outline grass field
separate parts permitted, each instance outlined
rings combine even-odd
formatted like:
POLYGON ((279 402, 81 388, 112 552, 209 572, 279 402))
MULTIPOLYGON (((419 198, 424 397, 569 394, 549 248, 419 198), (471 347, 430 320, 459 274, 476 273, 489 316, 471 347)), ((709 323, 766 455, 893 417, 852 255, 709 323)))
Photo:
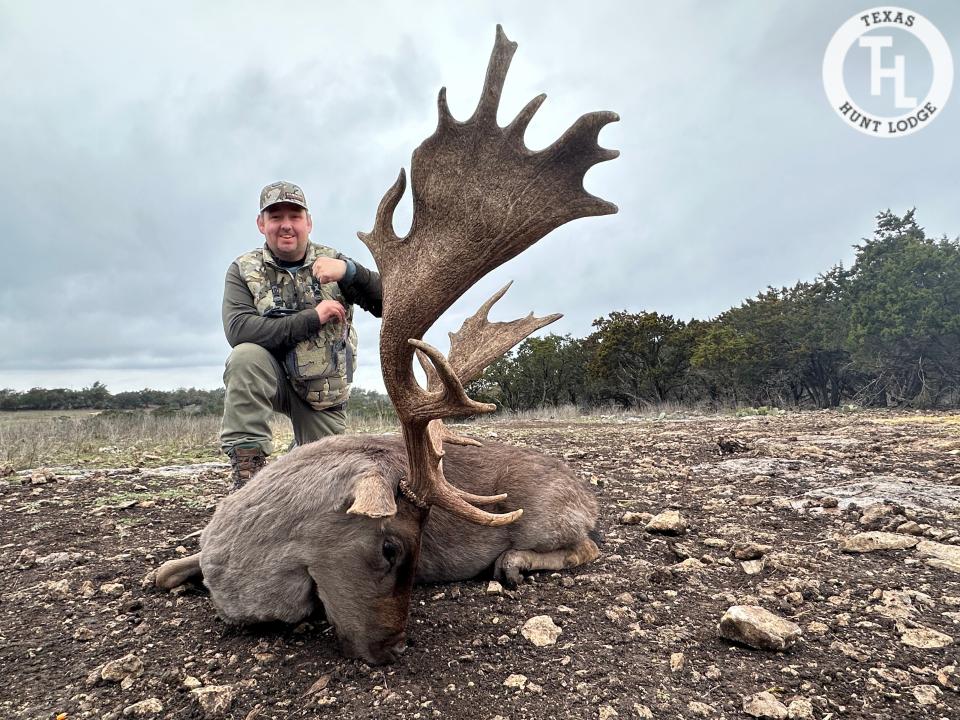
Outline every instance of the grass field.
MULTIPOLYGON (((219 447, 220 416, 207 415, 98 412, 73 410, 69 411, 30 411, 0 412, 0 464, 10 465, 16 470, 46 466, 87 464, 92 467, 114 467, 125 465, 152 467, 180 462, 225 461, 219 447)), ((388 421, 348 416, 348 432, 381 432, 394 428, 388 421)), ((275 414, 272 424, 276 448, 284 448, 293 441, 292 427, 285 416, 275 414)))

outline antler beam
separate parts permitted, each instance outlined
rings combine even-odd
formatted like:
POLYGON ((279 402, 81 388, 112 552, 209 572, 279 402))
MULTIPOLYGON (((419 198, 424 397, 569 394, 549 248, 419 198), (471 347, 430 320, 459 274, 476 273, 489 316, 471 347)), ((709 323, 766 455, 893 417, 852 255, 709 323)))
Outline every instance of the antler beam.
MULTIPOLYGON (((516 48, 499 26, 477 109, 465 123, 455 120, 447 107, 445 87, 438 95, 438 128, 413 154, 411 175, 414 215, 408 235, 399 238, 393 230, 393 213, 407 186, 404 171, 380 202, 372 232, 358 236, 368 246, 380 270, 384 291, 380 352, 385 385, 401 420, 410 466, 409 487, 422 498, 475 522, 499 525, 515 520, 520 511, 497 515, 477 510, 442 478, 443 428, 436 420, 449 416, 489 412, 495 407, 468 399, 462 386, 480 374, 486 365, 535 330, 560 317, 536 318, 532 315, 507 323, 489 323, 486 314, 507 288, 496 293, 451 339, 450 360, 421 340, 425 332, 450 305, 484 275, 509 260, 564 223, 583 217, 616 213, 616 206, 590 194, 583 188, 583 175, 595 164, 618 157, 618 151, 601 148, 596 141, 600 129, 619 118, 610 111, 584 114, 551 146, 536 152, 526 148, 523 138, 527 126, 545 98, 543 94, 530 101, 510 124, 501 129, 496 118, 506 74, 516 48), (425 390, 417 384, 411 363, 417 350, 431 380, 425 390)), ((478 504, 499 499, 471 497, 469 501, 478 504)))

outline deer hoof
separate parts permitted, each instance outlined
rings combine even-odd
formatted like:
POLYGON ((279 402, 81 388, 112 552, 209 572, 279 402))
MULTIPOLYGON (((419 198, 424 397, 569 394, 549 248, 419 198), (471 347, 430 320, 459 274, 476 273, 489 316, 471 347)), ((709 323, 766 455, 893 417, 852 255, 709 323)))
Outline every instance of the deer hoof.
POLYGON ((522 575, 520 569, 517 564, 515 558, 510 557, 509 551, 502 554, 497 560, 494 567, 494 577, 506 587, 510 589, 515 589, 522 581, 522 575))

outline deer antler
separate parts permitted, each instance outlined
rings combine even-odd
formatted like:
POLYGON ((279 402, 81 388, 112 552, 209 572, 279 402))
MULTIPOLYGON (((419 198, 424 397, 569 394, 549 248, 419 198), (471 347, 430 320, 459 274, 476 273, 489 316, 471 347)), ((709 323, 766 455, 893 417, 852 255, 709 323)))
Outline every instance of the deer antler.
POLYGON ((380 202, 372 232, 358 236, 368 246, 380 270, 384 292, 380 353, 385 385, 401 421, 410 470, 407 487, 416 496, 471 521, 491 525, 509 524, 523 511, 501 514, 486 513, 469 504, 499 501, 503 496, 465 497, 445 481, 442 471, 442 423, 432 422, 446 417, 491 412, 496 406, 472 401, 462 388, 490 362, 532 332, 559 317, 519 319, 508 323, 488 323, 486 313, 507 288, 494 295, 451 339, 450 360, 422 340, 423 335, 447 308, 482 276, 512 258, 561 225, 577 218, 615 213, 616 206, 584 191, 582 178, 592 165, 617 157, 617 151, 600 148, 596 139, 601 128, 619 118, 612 112, 592 112, 581 117, 555 143, 538 152, 530 151, 523 142, 524 131, 546 96, 534 97, 505 129, 498 126, 496 118, 505 77, 516 48, 499 27, 479 103, 471 119, 460 123, 449 114, 444 87, 438 97, 439 122, 436 131, 415 150, 412 162, 413 223, 408 234, 400 239, 393 230, 393 213, 406 187, 404 170, 380 202), (411 366, 415 349, 428 370, 428 389, 418 386, 411 366))

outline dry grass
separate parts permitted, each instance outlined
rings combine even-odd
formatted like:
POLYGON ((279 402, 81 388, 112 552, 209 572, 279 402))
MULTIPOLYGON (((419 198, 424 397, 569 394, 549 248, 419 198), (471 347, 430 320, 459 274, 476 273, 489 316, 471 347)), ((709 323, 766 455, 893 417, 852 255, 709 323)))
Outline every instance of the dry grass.
MULTIPOLYGON (((8 464, 17 469, 62 465, 114 466, 133 464, 152 466, 180 462, 224 461, 219 446, 220 417, 208 415, 129 413, 107 413, 38 411, 0 413, 0 464, 8 464)), ((348 416, 348 432, 361 433, 385 432, 397 428, 386 418, 357 418, 348 416)), ((292 426, 285 416, 275 414, 272 424, 276 448, 287 448, 293 440, 292 426)))

